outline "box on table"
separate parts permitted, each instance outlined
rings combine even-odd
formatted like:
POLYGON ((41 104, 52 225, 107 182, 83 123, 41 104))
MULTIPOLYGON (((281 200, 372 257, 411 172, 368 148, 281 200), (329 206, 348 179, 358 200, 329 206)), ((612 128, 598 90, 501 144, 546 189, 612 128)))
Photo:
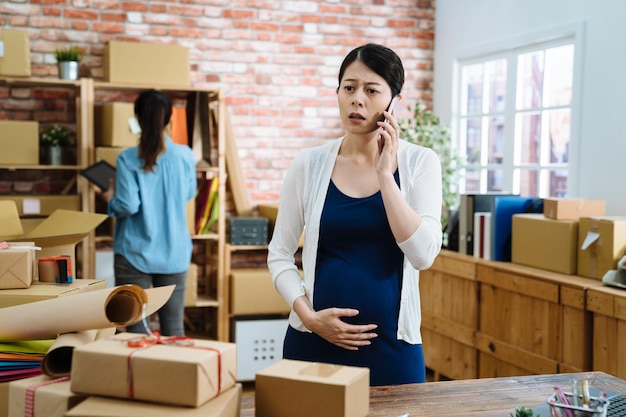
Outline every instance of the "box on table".
POLYGON ((274 287, 271 276, 267 268, 242 268, 240 269, 232 269, 230 275, 231 293, 231 314, 236 315, 279 314, 286 314, 290 312, 290 307, 274 287))
POLYGON ((229 222, 230 226, 230 243, 233 245, 264 245, 268 243, 268 219, 263 217, 231 217, 229 222))
POLYGON ((70 390, 70 381, 66 378, 52 378, 43 375, 34 377, 12 381, 9 385, 9 417, 23 417, 27 415, 34 417, 63 417, 66 412, 87 398, 87 396, 74 393, 70 390), (25 412, 27 402, 26 395, 27 389, 34 390, 34 398, 31 405, 33 410, 31 415, 25 412))
POLYGON ((11 248, 0 250, 0 289, 20 289, 29 288, 32 283, 35 272, 36 265, 35 260, 35 250, 31 247, 35 242, 7 242, 11 248), (23 245, 25 248, 18 248, 23 245))
POLYGON ((8 307, 60 297, 78 294, 82 292, 108 288, 106 280, 84 279, 75 279, 71 284, 63 284, 61 285, 53 283, 34 281, 29 288, 21 289, 4 289, 0 291, 0 308, 8 307))
POLYGON ((197 304, 197 292, 198 270, 198 266, 192 262, 189 267, 186 282, 184 302, 184 307, 195 307, 197 304))
POLYGON ((601 200, 574 198, 544 198, 544 216, 556 220, 576 220, 582 217, 604 216, 606 211, 606 204, 605 200, 601 200))
POLYGON ((196 408, 170 406, 137 401, 115 399, 96 396, 91 396, 66 413, 65 417, 169 417, 240 417, 242 385, 237 383, 234 387, 228 389, 215 398, 196 408))
POLYGON ((75 247, 77 243, 87 236, 91 231, 108 217, 106 214, 91 213, 67 210, 57 210, 27 234, 24 234, 15 202, 11 201, 0 201, 0 241, 7 240, 21 242, 28 241, 43 249, 36 251, 36 261, 42 258, 53 256, 68 255, 72 256, 72 276, 76 277, 75 247))
POLYGON ((39 123, 36 121, 24 121, 0 120, 0 148, 2 151, 0 154, 0 164, 23 165, 39 165, 39 123))
POLYGON ((103 339, 75 348, 73 353, 71 372, 71 389, 78 393, 125 398, 166 404, 197 407, 236 384, 236 344, 194 339, 183 340, 181 345, 163 343, 150 345, 145 347, 132 347, 132 341, 147 336, 133 333, 121 333, 111 338, 103 339))
POLYGON ((190 86, 190 72, 189 49, 185 47, 174 45, 121 41, 109 41, 105 46, 103 62, 104 77, 105 81, 116 83, 129 83, 151 85, 171 85, 190 86))
POLYGON ((579 222, 577 275, 601 280, 607 271, 617 269, 617 263, 626 253, 626 217, 615 217, 605 216, 603 217, 589 217, 581 218, 579 222))
POLYGON ((8 196, 0 196, 0 200, 5 201, 14 201, 18 210, 19 216, 48 216, 56 210, 60 209, 81 211, 81 199, 79 195, 30 195, 24 196, 10 195, 8 196))
POLYGON ((96 146, 95 149, 95 156, 96 162, 103 160, 107 162, 115 168, 118 155, 126 148, 124 147, 100 146, 96 146))
POLYGON ((515 214, 512 219, 512 262, 515 263, 570 275, 576 274, 577 256, 578 220, 556 220, 547 218, 542 214, 515 214))
POLYGON ((282 360, 256 373, 255 390, 255 417, 360 417, 367 416, 369 412, 369 369, 365 368, 325 364, 301 361, 282 360))
POLYGON ((94 140, 96 145, 101 146, 120 147, 124 148, 137 146, 139 138, 138 131, 134 130, 137 122, 135 117, 133 103, 117 102, 94 105, 94 140))
POLYGON ((23 30, 7 29, 0 28, 0 75, 7 76, 18 76, 31 77, 31 72, 30 49, 28 31, 23 30))

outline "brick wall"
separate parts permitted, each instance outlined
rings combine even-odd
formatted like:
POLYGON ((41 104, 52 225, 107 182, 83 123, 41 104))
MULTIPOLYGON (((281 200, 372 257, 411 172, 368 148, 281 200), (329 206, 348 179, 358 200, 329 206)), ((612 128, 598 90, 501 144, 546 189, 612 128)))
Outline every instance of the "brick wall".
MULTIPOLYGON (((252 204, 277 201, 285 170, 299 149, 319 144, 342 134, 336 103, 337 72, 342 59, 350 49, 366 42, 382 43, 392 48, 402 57, 406 72, 403 105, 399 117, 408 116, 407 106, 418 100, 431 103, 434 31, 434 0, 296 0, 165 0, 161 1, 65 0, 5 0, 0 5, 0 27, 25 29, 29 31, 33 77, 57 77, 57 71, 53 51, 57 47, 78 45, 85 53, 80 74, 101 80, 103 46, 110 39, 179 44, 190 48, 192 84, 198 87, 218 83, 223 87, 252 204)), ((28 113, 42 106, 37 97, 22 89, 0 90, 0 118, 24 118, 28 113)), ((38 112, 49 119, 51 113, 38 112)))

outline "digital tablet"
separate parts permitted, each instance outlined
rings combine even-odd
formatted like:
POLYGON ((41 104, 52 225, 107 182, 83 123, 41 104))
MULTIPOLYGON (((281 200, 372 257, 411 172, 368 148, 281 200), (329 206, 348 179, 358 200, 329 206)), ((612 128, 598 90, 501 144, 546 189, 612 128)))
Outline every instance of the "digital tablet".
POLYGON ((102 160, 90 166, 81 171, 80 173, 91 182, 98 186, 102 191, 107 191, 109 187, 109 179, 115 180, 115 176, 116 172, 115 167, 103 160, 102 160))

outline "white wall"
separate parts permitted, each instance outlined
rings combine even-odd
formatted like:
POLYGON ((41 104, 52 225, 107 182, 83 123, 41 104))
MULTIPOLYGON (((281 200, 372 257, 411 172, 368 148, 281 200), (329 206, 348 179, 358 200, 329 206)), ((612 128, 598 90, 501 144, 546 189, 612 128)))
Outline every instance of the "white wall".
POLYGON ((453 66, 455 58, 467 55, 468 51, 475 51, 516 39, 529 39, 536 35, 568 27, 584 27, 582 76, 577 94, 582 103, 577 133, 573 132, 579 143, 571 148, 569 197, 599 198, 607 200, 607 215, 626 215, 626 108, 626 0, 436 0, 436 19, 433 108, 446 124, 451 121, 453 66))

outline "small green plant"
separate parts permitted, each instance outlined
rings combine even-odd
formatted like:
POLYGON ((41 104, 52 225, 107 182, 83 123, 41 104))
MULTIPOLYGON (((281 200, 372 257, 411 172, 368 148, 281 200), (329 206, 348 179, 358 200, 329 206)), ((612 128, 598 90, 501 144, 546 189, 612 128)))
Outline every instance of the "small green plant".
POLYGON ((80 62, 81 58, 82 58, 82 54, 79 48, 75 47, 67 47, 69 48, 56 49, 54 53, 56 58, 57 62, 64 62, 71 61, 80 62))
POLYGON ((534 413, 532 409, 527 408, 523 407, 519 407, 515 409, 515 414, 510 413, 510 417, 534 417, 534 413))
POLYGON ((53 147, 57 146, 64 147, 70 146, 74 143, 73 138, 69 130, 62 126, 56 124, 41 131, 40 134, 40 147, 53 147))
MULTIPOLYGON (((440 118, 430 110, 426 108, 425 104, 417 101, 413 107, 408 107, 412 114, 412 117, 398 120, 401 133, 401 137, 409 142, 433 149, 439 155, 442 166, 442 186, 443 190, 442 201, 445 209, 454 209, 458 208, 460 201, 458 189, 458 183, 459 171, 461 164, 461 158, 453 151, 451 133, 449 128, 441 123, 440 118)), ((444 209, 444 215, 442 219, 444 227, 447 220, 446 213, 444 209)))

